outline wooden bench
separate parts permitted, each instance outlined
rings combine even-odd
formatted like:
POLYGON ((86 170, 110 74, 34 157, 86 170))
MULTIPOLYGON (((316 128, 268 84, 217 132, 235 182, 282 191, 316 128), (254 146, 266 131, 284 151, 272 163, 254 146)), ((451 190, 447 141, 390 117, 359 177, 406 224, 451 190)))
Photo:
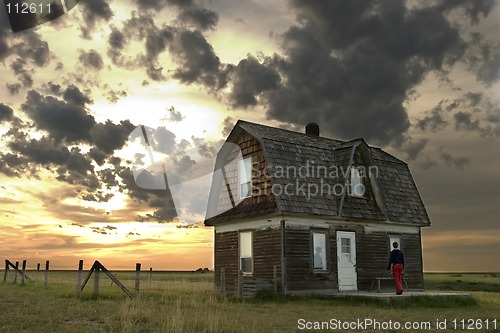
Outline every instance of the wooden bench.
MULTIPOLYGON (((373 286, 376 281, 377 285, 377 292, 380 293, 381 285, 381 281, 384 280, 388 280, 392 281, 394 280, 393 277, 378 277, 374 279, 371 284, 370 293, 373 289, 373 286)), ((408 285, 406 280, 403 276, 403 283, 408 291, 409 291, 408 285)))

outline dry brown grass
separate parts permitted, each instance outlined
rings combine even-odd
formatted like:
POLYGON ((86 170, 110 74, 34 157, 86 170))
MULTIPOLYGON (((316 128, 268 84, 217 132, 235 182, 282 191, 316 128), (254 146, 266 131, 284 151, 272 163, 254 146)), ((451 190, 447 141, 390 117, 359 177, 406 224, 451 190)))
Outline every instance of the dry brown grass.
MULTIPOLYGON (((158 273, 150 283, 145 275, 140 298, 128 299, 117 286, 111 286, 108 280, 103 279, 100 298, 93 299, 91 294, 92 284, 81 296, 75 292, 76 274, 61 272, 52 274, 49 290, 43 290, 43 283, 33 281, 24 286, 8 283, 0 284, 0 332, 199 332, 299 332, 297 325, 299 319, 322 322, 336 319, 347 321, 369 318, 381 321, 427 321, 434 324, 437 319, 495 319, 500 320, 500 294, 493 292, 474 292, 477 303, 463 303, 451 301, 436 302, 431 299, 394 303, 340 299, 296 298, 284 298, 265 295, 264 299, 240 300, 230 297, 224 299, 214 290, 210 274, 203 275, 158 273)), ((134 279, 128 279, 126 274, 117 274, 129 287, 134 279)), ((491 329, 487 332, 500 332, 498 326, 496 331, 491 329)))

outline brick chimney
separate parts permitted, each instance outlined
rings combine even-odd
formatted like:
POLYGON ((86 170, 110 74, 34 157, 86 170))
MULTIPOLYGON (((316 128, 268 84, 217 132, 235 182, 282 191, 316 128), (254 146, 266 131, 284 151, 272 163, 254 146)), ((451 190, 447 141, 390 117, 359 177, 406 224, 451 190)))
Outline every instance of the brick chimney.
POLYGON ((308 123, 305 128, 305 132, 307 135, 319 137, 320 133, 319 125, 316 123, 308 123))

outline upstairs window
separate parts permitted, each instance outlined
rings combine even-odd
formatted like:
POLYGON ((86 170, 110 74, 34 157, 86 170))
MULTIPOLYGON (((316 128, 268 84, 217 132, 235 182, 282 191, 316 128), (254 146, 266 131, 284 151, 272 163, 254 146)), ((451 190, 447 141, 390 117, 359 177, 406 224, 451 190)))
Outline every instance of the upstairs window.
POLYGON ((251 157, 239 161, 239 186, 240 200, 251 196, 252 186, 252 169, 251 157))
POLYGON ((253 274, 253 248, 252 244, 253 236, 251 231, 239 232, 239 249, 240 265, 240 269, 243 274, 253 274))
POLYGON ((355 197, 361 198, 364 197, 365 192, 365 188, 363 184, 362 177, 362 171, 360 167, 351 167, 350 172, 350 179, 348 191, 350 196, 355 197))

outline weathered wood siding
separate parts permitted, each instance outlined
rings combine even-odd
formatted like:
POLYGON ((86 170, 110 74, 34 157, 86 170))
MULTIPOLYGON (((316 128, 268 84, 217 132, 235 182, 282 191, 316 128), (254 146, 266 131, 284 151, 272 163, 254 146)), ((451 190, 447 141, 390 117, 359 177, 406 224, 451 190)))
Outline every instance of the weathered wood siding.
MULTIPOLYGON (((243 275, 243 281, 248 284, 255 283, 262 287, 266 287, 273 286, 274 280, 274 268, 276 265, 277 271, 277 282, 278 292, 282 291, 281 282, 281 230, 276 228, 257 229, 258 230, 246 229, 244 231, 253 231, 253 275, 243 275)), ((215 284, 220 288, 221 275, 220 277, 221 268, 225 268, 225 275, 226 291, 235 293, 238 289, 239 255, 239 233, 236 231, 224 232, 216 233, 215 238, 215 284)))
POLYGON ((239 149, 234 149, 227 157, 228 163, 224 163, 224 176, 222 180, 223 184, 219 187, 212 185, 215 188, 220 188, 220 194, 218 199, 217 212, 221 213, 229 210, 233 208, 233 204, 253 205, 267 201, 274 201, 275 199, 272 193, 272 188, 271 179, 266 166, 264 155, 261 144, 250 135, 244 134, 239 139, 237 143, 239 149), (236 158, 240 149, 243 159, 251 157, 252 161, 252 196, 243 200, 240 199, 239 178, 239 162, 236 158))
MULTIPOLYGON (((387 271, 388 259, 391 248, 390 241, 390 236, 396 236, 401 238, 401 249, 405 256, 405 277, 410 289, 423 289, 423 279, 421 253, 420 234, 399 234, 384 232, 373 232, 371 233, 357 233, 357 254, 358 286, 360 290, 369 290, 372 282, 375 278, 390 276, 387 271)), ((389 287, 393 290, 393 283, 389 281, 389 287)))
MULTIPOLYGON (((312 272, 312 247, 311 232, 317 228, 297 227, 287 226, 285 234, 285 253, 287 290, 328 289, 338 290, 337 253, 336 235, 337 231, 345 231, 356 232, 356 262, 358 290, 369 290, 375 278, 389 276, 387 272, 388 256, 390 252, 390 236, 400 237, 405 258, 405 277, 410 289, 424 289, 423 281, 420 237, 420 233, 392 233, 383 231, 366 233, 363 226, 348 222, 344 225, 332 226, 328 229, 328 241, 327 248, 329 253, 328 264, 329 271, 325 273, 312 272)), ((393 288, 391 281, 386 281, 386 288, 393 288)))
POLYGON ((326 272, 313 272, 312 267, 312 251, 311 228, 299 228, 288 225, 285 229, 285 249, 286 279, 287 291, 295 290, 314 289, 337 289, 337 283, 336 242, 335 235, 328 233, 327 249, 329 253, 329 261, 328 266, 329 270, 326 272))
POLYGON ((237 290, 237 284, 234 282, 238 280, 239 262, 238 233, 237 231, 229 231, 231 232, 215 233, 215 240, 214 246, 215 250, 214 257, 214 279, 215 285, 220 287, 221 277, 221 268, 225 268, 225 275, 226 291, 233 292, 237 290))

